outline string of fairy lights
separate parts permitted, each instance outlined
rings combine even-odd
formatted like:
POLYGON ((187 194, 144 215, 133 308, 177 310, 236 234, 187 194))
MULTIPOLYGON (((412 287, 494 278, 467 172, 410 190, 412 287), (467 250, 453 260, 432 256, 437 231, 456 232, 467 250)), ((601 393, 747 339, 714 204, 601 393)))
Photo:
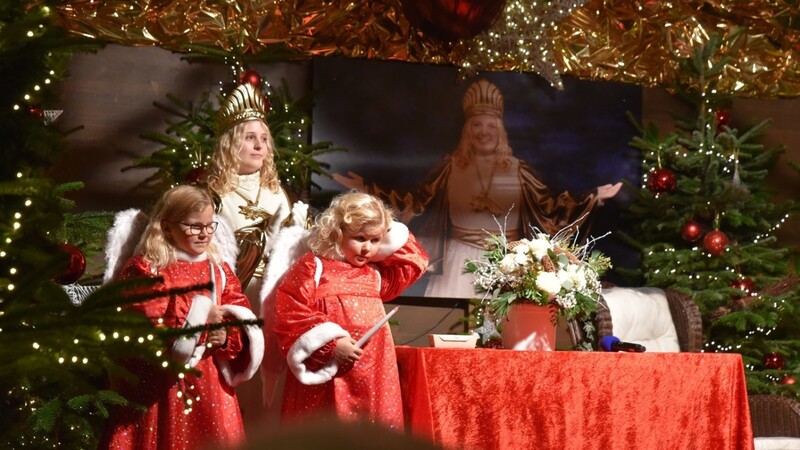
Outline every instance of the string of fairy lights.
POLYGON ((459 63, 462 77, 467 77, 491 67, 510 65, 509 70, 537 73, 557 89, 562 90, 563 84, 557 62, 552 36, 558 29, 557 22, 567 16, 576 9, 584 5, 589 0, 520 1, 516 0, 507 2, 501 18, 496 21, 491 28, 478 36, 468 43, 466 53, 459 63))

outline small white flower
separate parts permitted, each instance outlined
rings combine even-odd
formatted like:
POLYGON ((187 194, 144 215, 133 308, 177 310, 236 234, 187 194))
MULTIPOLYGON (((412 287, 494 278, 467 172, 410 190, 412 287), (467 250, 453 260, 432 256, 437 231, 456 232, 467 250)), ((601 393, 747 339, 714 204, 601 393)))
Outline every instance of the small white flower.
POLYGON ((586 274, 583 266, 571 264, 564 269, 558 270, 558 278, 562 281, 562 285, 565 289, 570 290, 574 289, 582 292, 586 287, 586 274))
POLYGON ((517 261, 516 254, 507 254, 502 259, 499 264, 499 269, 502 273, 509 274, 514 273, 518 268, 519 262, 517 261))
POLYGON ((564 309, 570 309, 574 308, 577 304, 577 300, 573 292, 570 292, 565 295, 556 297, 556 302, 564 309))
POLYGON ((529 257, 527 253, 527 246, 523 245, 519 245, 514 249, 513 253, 509 253, 506 257, 512 257, 514 261, 515 261, 517 265, 522 266, 526 265, 529 261, 529 257))
POLYGON ((541 272, 536 279, 536 286, 549 294, 554 295, 558 293, 561 289, 562 284, 557 274, 549 272, 541 272))
POLYGON ((544 257, 551 248, 550 242, 545 238, 543 238, 544 235, 539 235, 539 239, 534 240, 530 242, 527 246, 531 254, 533 254, 537 261, 544 257))

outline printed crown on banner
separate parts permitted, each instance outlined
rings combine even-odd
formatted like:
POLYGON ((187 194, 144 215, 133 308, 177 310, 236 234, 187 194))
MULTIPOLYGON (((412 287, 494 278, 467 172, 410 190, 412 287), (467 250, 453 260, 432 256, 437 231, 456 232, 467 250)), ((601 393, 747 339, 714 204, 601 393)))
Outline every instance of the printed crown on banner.
POLYGON ((462 106, 464 113, 467 118, 480 114, 490 114, 502 119, 504 110, 504 101, 502 95, 496 85, 484 79, 482 79, 470 85, 465 94, 462 102, 462 106))

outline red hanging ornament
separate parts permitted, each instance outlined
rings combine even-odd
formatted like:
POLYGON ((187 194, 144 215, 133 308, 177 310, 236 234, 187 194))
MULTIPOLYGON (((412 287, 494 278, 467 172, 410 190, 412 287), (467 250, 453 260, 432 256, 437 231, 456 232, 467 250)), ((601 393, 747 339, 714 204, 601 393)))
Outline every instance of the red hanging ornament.
POLYGON ((254 70, 249 69, 242 72, 239 79, 240 84, 249 84, 258 89, 261 89, 262 80, 258 72, 254 70))
POLYGON ((783 370, 785 363, 785 358, 780 353, 776 352, 771 352, 764 356, 763 363, 765 368, 775 370, 783 370))
POLYGON ((752 293, 756 291, 756 286, 753 280, 746 278, 737 278, 731 286, 733 288, 742 290, 746 294, 750 295, 752 293))
POLYGON ((659 168, 651 171, 648 178, 648 188, 653 192, 657 194, 665 192, 670 192, 674 191, 677 185, 677 178, 675 174, 672 170, 665 168, 659 168))
POLYGON ((725 250, 729 242, 728 237, 722 232, 718 230, 713 230, 705 235, 703 242, 704 249, 709 253, 713 255, 718 255, 722 254, 725 250))
POLYGON ((206 170, 205 166, 193 167, 186 175, 184 180, 186 184, 196 184, 201 182, 205 180, 206 176, 206 170))
POLYGON ((782 378, 780 382, 781 384, 788 385, 794 385, 796 382, 796 378, 791 375, 787 374, 782 377, 782 378))
POLYGON ((45 114, 44 110, 42 108, 35 106, 30 106, 28 110, 30 114, 39 118, 44 118, 45 114))
POLYGON ((68 267, 61 273, 54 277, 54 281, 62 285, 66 285, 74 283, 82 277, 85 271, 86 265, 86 260, 82 251, 74 245, 67 243, 62 243, 58 245, 69 257, 68 267))
POLYGON ((423 32, 443 41, 454 41, 462 39, 470 39, 489 28, 497 19, 505 6, 506 0, 402 0, 403 10, 410 24, 418 28, 423 32))
POLYGON ((702 226, 697 221, 691 220, 684 224, 681 231, 681 235, 685 241, 693 242, 700 238, 702 234, 702 226))
POLYGON ((715 110, 716 123, 716 127, 719 131, 725 126, 729 126, 730 122, 730 114, 727 110, 721 109, 715 110))

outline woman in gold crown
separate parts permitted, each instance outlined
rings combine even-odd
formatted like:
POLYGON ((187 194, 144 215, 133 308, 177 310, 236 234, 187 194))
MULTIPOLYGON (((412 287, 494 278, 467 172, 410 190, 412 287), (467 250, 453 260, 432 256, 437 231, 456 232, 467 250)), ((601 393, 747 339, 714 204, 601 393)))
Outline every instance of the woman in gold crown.
POLYGON ((226 99, 217 116, 217 142, 207 180, 209 188, 217 201, 217 212, 234 229, 239 250, 236 272, 255 312, 261 311, 259 294, 264 263, 270 249, 271 240, 290 216, 301 224, 305 223, 307 206, 299 202, 291 209, 288 197, 280 184, 274 159, 274 141, 266 122, 267 101, 259 90, 247 83, 238 86, 226 99))
MULTIPOLYGON (((290 220, 296 225, 305 226, 308 206, 301 202, 295 203, 291 210, 289 198, 280 184, 274 159, 274 141, 266 121, 268 104, 261 91, 244 82, 228 95, 217 116, 217 142, 207 180, 209 188, 215 198, 218 216, 234 231, 239 251, 236 264, 236 273, 255 313, 260 316, 262 312, 260 292, 264 267, 275 237, 280 228, 290 220)), ((262 402, 262 389, 260 377, 256 377, 236 387, 246 427, 258 426, 266 411, 262 402)))
POLYGON ((577 228, 588 217, 587 213, 619 192, 621 183, 603 185, 591 192, 574 195, 566 191, 554 196, 530 166, 512 155, 503 121, 504 101, 497 87, 485 79, 469 85, 461 104, 466 119, 457 148, 439 163, 418 187, 416 193, 402 194, 373 185, 366 185, 362 177, 352 173, 345 176, 334 174, 334 180, 345 186, 376 194, 390 203, 404 221, 413 219, 412 228, 429 254, 433 271, 426 289, 426 296, 466 298, 475 297, 471 274, 462 272, 466 258, 478 259, 483 251, 483 241, 487 234, 505 232, 510 241, 530 236, 535 225, 545 232, 552 234, 573 223, 577 228), (498 229, 498 221, 504 224, 505 231, 498 229))

